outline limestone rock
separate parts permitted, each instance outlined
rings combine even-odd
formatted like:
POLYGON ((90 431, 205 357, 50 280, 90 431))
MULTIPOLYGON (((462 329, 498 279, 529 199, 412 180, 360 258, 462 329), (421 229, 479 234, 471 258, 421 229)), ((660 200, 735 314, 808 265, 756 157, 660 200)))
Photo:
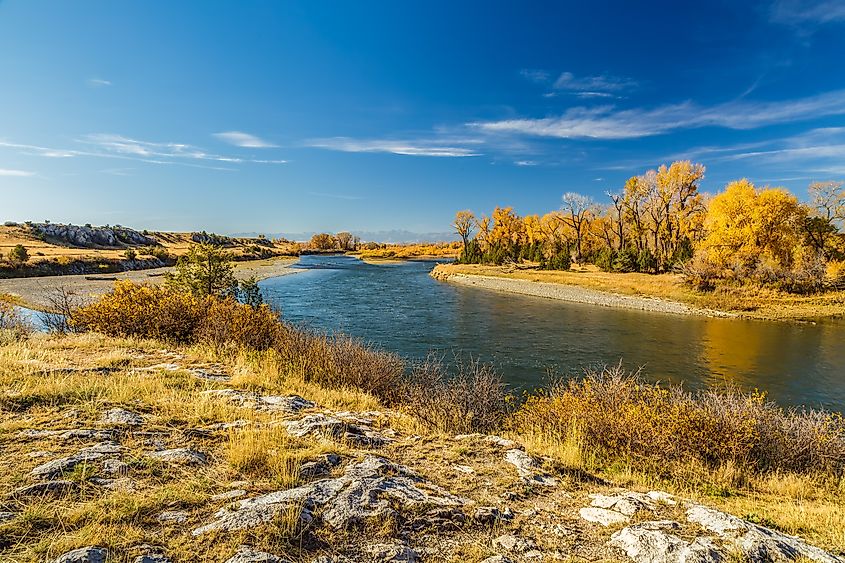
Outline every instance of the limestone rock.
POLYGON ((116 478, 105 478, 93 477, 87 480, 90 483, 104 488, 109 490, 118 491, 133 492, 136 490, 134 481, 126 477, 116 478))
POLYGON ((645 494, 634 492, 626 492, 611 496, 600 494, 593 494, 589 496, 592 498, 591 506, 615 511, 627 516, 632 516, 638 512, 645 510, 653 511, 656 507, 655 501, 652 498, 645 494))
POLYGON ((281 396, 269 395, 263 395, 253 392, 231 389, 215 389, 202 392, 206 395, 224 398, 231 402, 236 403, 242 406, 255 408, 257 410, 277 411, 290 414, 294 414, 302 410, 316 407, 315 403, 296 395, 281 396))
POLYGON ((211 499, 213 501, 228 501, 237 499, 243 497, 248 493, 242 489, 235 489, 220 493, 212 496, 211 499))
POLYGON ((256 551, 247 546, 240 546, 236 554, 224 562, 227 563, 280 563, 281 560, 276 556, 269 553, 256 551))
POLYGON ((103 471, 110 474, 117 475, 124 475, 128 473, 131 467, 126 463, 117 459, 110 458, 103 461, 102 466, 103 471))
POLYGON ((182 524, 188 521, 189 516, 187 512, 181 511, 166 511, 159 514, 157 519, 160 523, 167 524, 182 524))
POLYGON ((313 520, 315 510, 322 509, 320 516, 325 523, 336 529, 342 529, 373 517, 390 516, 396 513, 396 509, 425 506, 440 507, 453 507, 462 506, 470 501, 452 495, 443 489, 426 481, 405 467, 376 456, 367 456, 360 463, 349 464, 341 477, 320 480, 298 487, 239 501, 230 508, 222 509, 216 513, 214 521, 193 531, 194 536, 214 530, 235 530, 252 528, 267 523, 280 514, 294 507, 300 508, 299 520, 303 525, 313 520))
POLYGON ((495 555, 485 559, 480 562, 483 563, 516 563, 515 561, 505 556, 501 555, 495 555))
POLYGON ((412 563, 419 560, 419 554, 415 551, 406 545, 401 543, 392 543, 390 544, 379 544, 367 546, 365 550, 372 558, 373 561, 379 563, 412 563))
POLYGON ((630 518, 623 514, 609 509, 594 507, 587 507, 579 509, 579 515, 582 519, 593 523, 597 523, 607 527, 608 526, 629 522, 630 518))
POLYGON ((504 512, 495 507, 486 507, 478 507, 473 513, 472 519, 484 525, 493 525, 500 521, 507 521, 513 519, 513 514, 510 509, 506 509, 504 512))
POLYGON ((667 531, 680 528, 679 523, 672 521, 652 521, 629 526, 613 534, 608 545, 622 549, 636 563, 716 563, 725 561, 724 552, 709 538, 698 538, 692 542, 688 542, 667 531))
POLYGON ((361 418, 358 424, 344 420, 339 416, 332 416, 318 413, 305 416, 299 420, 287 421, 284 424, 289 434, 298 437, 310 436, 327 437, 334 439, 345 440, 357 446, 379 447, 392 441, 392 439, 366 426, 361 418))
POLYGON ((204 453, 188 448, 178 448, 173 449, 150 452, 149 456, 164 462, 186 465, 202 465, 207 463, 207 458, 204 453))
POLYGON ((826 563, 841 563, 845 560, 807 543, 800 539, 744 520, 732 515, 700 505, 691 505, 685 514, 689 521, 701 525, 704 529, 713 532, 723 540, 735 546, 749 561, 791 561, 798 557, 802 557, 808 560, 826 563))
POLYGON ((108 555, 107 549, 95 547, 85 547, 66 552, 54 560, 54 563, 105 563, 108 555))
POLYGON ((556 486, 558 483, 555 478, 540 472, 540 468, 536 460, 520 449, 509 449, 505 455, 505 461, 513 465, 516 469, 518 474, 523 481, 529 484, 551 487, 556 486))
POLYGON ((114 408, 105 412, 102 417, 100 422, 103 424, 117 426, 141 426, 145 421, 144 417, 134 412, 120 408, 114 408))
POLYGON ((536 546, 533 540, 528 539, 509 534, 496 537, 492 542, 494 548, 498 547, 506 551, 518 553, 524 553, 533 550, 536 546))
POLYGON ((146 554, 136 557, 133 561, 133 563, 172 563, 170 559, 164 555, 158 554, 146 554))
POLYGON ((7 495, 12 498, 19 498, 37 496, 60 496, 76 489, 78 486, 77 482, 66 480, 54 480, 17 488, 7 495))
POLYGON ((300 475, 307 478, 312 477, 322 476, 330 473, 333 469, 339 465, 341 461, 341 457, 335 454, 327 454, 320 456, 317 460, 303 463, 300 467, 300 475))

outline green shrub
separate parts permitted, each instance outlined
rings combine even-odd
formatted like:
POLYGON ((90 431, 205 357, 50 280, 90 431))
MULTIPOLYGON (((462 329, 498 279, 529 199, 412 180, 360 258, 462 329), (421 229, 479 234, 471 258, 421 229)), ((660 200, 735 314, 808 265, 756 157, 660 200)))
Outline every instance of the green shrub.
POLYGON ((21 265, 26 263, 29 259, 29 254, 27 249, 21 244, 18 244, 12 248, 9 253, 9 259, 13 264, 17 265, 21 265))

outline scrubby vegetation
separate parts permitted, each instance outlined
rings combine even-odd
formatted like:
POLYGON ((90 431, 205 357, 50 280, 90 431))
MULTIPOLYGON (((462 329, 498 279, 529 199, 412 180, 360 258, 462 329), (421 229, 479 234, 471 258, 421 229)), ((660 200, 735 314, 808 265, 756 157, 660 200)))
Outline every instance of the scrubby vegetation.
POLYGON ((820 474, 841 478, 845 469, 845 422, 840 414, 808 410, 784 410, 766 399, 764 394, 757 391, 746 393, 734 388, 690 392, 678 386, 668 386, 649 383, 617 366, 603 371, 590 371, 584 378, 559 381, 546 390, 530 396, 514 416, 511 423, 515 431, 533 436, 555 449, 573 447, 592 457, 592 465, 606 466, 621 462, 650 473, 666 476, 685 472, 692 463, 713 471, 728 467, 752 474, 779 473, 820 474))
POLYGON ((808 186, 809 202, 803 203, 783 188, 757 187, 745 179, 729 183, 723 192, 711 197, 698 189, 705 170, 703 165, 680 161, 629 179, 619 193, 608 193, 611 204, 603 207, 586 196, 571 192, 564 195, 561 209, 542 215, 517 216, 511 208, 496 208, 490 216, 475 217, 470 211, 457 212, 453 226, 463 242, 459 263, 496 265, 530 260, 542 268, 568 270, 572 262, 592 264, 607 272, 682 272, 689 285, 700 291, 712 291, 719 284, 769 287, 791 293, 812 293, 845 287, 845 232, 845 192, 842 182, 817 182, 808 186))

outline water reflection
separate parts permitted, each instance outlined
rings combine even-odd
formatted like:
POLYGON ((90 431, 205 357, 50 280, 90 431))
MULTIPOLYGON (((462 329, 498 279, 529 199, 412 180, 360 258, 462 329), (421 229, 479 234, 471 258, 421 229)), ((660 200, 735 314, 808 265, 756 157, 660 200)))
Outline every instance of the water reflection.
POLYGON ((771 397, 784 404, 822 406, 841 410, 845 405, 845 322, 810 325, 689 317, 596 307, 501 293, 438 282, 427 276, 433 263, 415 262, 373 266, 345 256, 306 256, 300 261, 306 272, 261 282, 266 298, 281 306, 286 320, 329 331, 341 330, 410 358, 423 358, 430 350, 449 355, 458 351, 495 364, 513 386, 531 388, 541 385, 549 369, 563 375, 578 374, 586 367, 623 361, 630 369, 642 366, 645 374, 653 380, 682 381, 693 387, 729 381, 750 389, 756 387, 769 391, 771 397))

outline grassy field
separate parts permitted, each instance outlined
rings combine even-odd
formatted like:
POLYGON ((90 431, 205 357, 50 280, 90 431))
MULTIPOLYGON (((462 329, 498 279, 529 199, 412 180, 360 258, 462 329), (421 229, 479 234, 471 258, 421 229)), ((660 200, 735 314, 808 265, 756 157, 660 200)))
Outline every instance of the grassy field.
POLYGON ((723 286, 709 293, 698 292, 684 285, 680 276, 675 274, 611 273, 588 267, 564 271, 478 265, 449 264, 437 266, 437 272, 446 277, 453 274, 480 275, 539 282, 579 286, 601 291, 630 295, 654 297, 683 303, 699 308, 735 313, 745 318, 783 320, 814 320, 845 317, 845 290, 813 295, 796 295, 774 290, 745 286, 741 287, 723 286))
POLYGON ((365 261, 377 262, 382 261, 398 261, 410 259, 453 258, 457 257, 460 252, 460 243, 437 243, 435 244, 400 244, 380 245, 376 248, 363 248, 351 253, 365 261))
POLYGON ((41 335, 0 345, 0 440, 4 454, 0 474, 1 508, 21 515, 0 525, 0 557, 5 561, 32 562, 50 560, 65 551, 85 545, 104 545, 117 555, 115 561, 132 561, 141 544, 160 545, 174 561, 204 560, 223 561, 244 544, 282 555, 289 561, 310 561, 321 553, 339 553, 390 540, 397 531, 393 520, 370 522, 363 531, 302 530, 282 518, 259 530, 194 536, 189 531, 212 518, 214 512, 228 503, 216 495, 240 488, 250 497, 308 482, 298 467, 329 452, 354 461, 372 452, 393 459, 480 506, 501 505, 503 496, 518 517, 489 527, 468 523, 446 531, 426 529, 410 533, 413 542, 447 546, 429 560, 477 562, 493 554, 491 539, 512 532, 532 539, 540 549, 571 554, 571 560, 617 561, 603 545, 612 531, 578 520, 578 508, 589 502, 588 494, 610 494, 621 486, 642 490, 660 487, 802 537, 833 550, 845 550, 845 484, 787 474, 745 479, 736 467, 709 474, 698 469, 667 479, 637 472, 624 463, 600 467, 578 443, 554 443, 514 430, 505 437, 524 443, 529 452, 545 460, 542 467, 561 482, 556 490, 527 489, 502 459, 502 450, 482 439, 457 440, 448 433, 428 431, 410 412, 393 411, 373 396, 353 389, 328 389, 305 381, 270 353, 222 352, 201 346, 177 347, 147 340, 119 339, 90 334, 57 337, 41 335), (77 483, 75 493, 10 500, 7 492, 31 483, 30 469, 47 460, 71 454, 86 444, 53 436, 69 429, 108 429, 99 418, 111 408, 127 408, 144 416, 143 432, 118 428, 126 470, 106 488, 93 484, 97 478, 111 478, 97 462, 79 465, 63 478, 77 483), (376 450, 325 438, 294 438, 280 428, 281 415, 233 403, 203 391, 228 388, 245 389, 267 394, 297 394, 318 404, 318 410, 366 412, 380 431, 392 432, 397 440, 376 450), (158 462, 148 457, 149 450, 179 447, 196 449, 209 457, 207 465, 183 466, 158 462), (161 513, 182 512, 187 520, 177 524, 160 520, 161 513), (197 371, 226 375, 225 381, 212 381, 196 376, 197 371), (564 536, 547 533, 556 524, 570 531, 564 536), (227 431, 218 425, 240 421, 227 431))

